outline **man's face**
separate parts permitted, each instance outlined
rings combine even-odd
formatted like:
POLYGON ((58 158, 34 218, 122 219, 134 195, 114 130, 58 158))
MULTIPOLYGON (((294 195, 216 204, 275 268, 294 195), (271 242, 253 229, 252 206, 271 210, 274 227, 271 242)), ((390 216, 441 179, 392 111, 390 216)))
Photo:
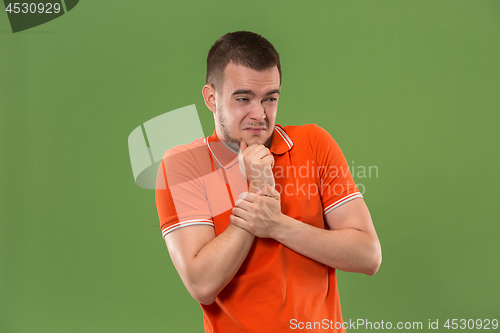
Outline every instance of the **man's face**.
POLYGON ((276 118, 280 88, 280 79, 277 67, 259 72, 243 66, 230 63, 226 67, 221 97, 216 91, 216 102, 215 125, 220 140, 231 143, 238 144, 243 140, 249 145, 255 143, 270 146, 276 118))

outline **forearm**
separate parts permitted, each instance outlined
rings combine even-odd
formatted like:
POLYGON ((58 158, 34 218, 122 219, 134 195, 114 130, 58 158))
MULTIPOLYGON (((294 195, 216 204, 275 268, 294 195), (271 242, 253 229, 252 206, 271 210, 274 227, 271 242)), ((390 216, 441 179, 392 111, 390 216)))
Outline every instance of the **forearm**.
MULTIPOLYGON (((255 236, 247 231, 231 223, 230 222, 226 230, 203 246, 197 254, 192 259, 187 276, 189 277, 189 281, 185 281, 186 286, 193 291, 191 293, 193 297, 203 304, 209 304, 213 302, 217 296, 231 280, 235 275, 246 257, 254 240, 255 236)), ((263 186, 260 182, 250 182, 248 192, 255 193, 263 186)))
POLYGON ((375 274, 381 262, 381 251, 378 239, 375 235, 369 232, 355 229, 327 230, 318 228, 294 219, 283 214, 283 219, 278 225, 274 232, 274 239, 293 250, 303 255, 328 266, 345 271, 363 273, 369 275, 375 274))
POLYGON ((246 231, 230 223, 226 230, 214 238, 201 248, 199 252, 191 259, 184 283, 193 297, 201 303, 206 304, 212 303, 225 286, 229 283, 236 273, 245 259, 254 240, 254 236, 246 231))

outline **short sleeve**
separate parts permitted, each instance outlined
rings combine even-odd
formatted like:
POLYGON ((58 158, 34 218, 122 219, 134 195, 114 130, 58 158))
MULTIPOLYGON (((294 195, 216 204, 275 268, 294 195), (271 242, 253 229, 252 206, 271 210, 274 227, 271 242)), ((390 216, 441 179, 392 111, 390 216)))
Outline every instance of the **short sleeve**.
POLYGON ((323 215, 327 214, 339 206, 355 198, 362 197, 362 195, 354 182, 346 160, 340 148, 330 134, 324 129, 316 125, 314 136, 312 140, 312 145, 318 169, 319 184, 323 209, 323 215))
POLYGON ((156 183, 155 196, 155 201, 157 207, 163 238, 169 233, 179 228, 194 225, 208 225, 213 226, 212 213, 207 198, 205 188, 204 175, 211 173, 210 161, 206 161, 208 157, 202 145, 188 147, 178 146, 171 149, 165 153, 158 170, 156 183))

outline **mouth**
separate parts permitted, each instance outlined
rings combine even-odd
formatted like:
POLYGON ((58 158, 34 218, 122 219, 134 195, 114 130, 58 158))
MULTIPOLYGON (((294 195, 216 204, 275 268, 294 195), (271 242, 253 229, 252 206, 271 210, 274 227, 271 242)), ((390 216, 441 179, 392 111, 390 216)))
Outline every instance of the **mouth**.
POLYGON ((267 129, 264 127, 248 127, 243 130, 246 131, 254 135, 258 135, 265 131, 267 129))

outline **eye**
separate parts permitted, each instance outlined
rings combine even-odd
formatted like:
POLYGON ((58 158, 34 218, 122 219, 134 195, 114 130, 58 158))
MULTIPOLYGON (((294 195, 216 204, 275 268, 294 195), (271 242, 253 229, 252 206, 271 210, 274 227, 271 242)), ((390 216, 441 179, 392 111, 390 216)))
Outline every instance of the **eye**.
POLYGON ((246 98, 241 97, 243 98, 237 98, 236 100, 239 102, 244 102, 248 101, 248 99, 246 98))
POLYGON ((273 97, 272 97, 268 99, 268 101, 273 102, 277 101, 277 98, 273 97))

